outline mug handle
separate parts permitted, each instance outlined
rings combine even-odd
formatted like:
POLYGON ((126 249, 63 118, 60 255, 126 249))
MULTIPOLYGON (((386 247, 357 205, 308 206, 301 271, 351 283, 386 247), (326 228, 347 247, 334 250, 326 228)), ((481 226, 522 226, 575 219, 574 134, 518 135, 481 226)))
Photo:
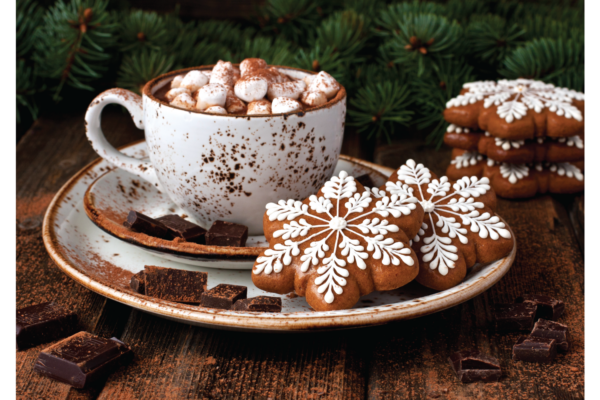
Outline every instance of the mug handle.
POLYGON ((116 88, 107 90, 98 95, 88 107, 85 117, 86 134, 93 148, 99 156, 108 161, 117 167, 127 171, 147 181, 160 189, 161 186, 153 166, 149 163, 124 154, 119 151, 107 141, 101 128, 101 112, 106 105, 114 103, 124 106, 129 112, 135 124, 138 129, 144 129, 144 118, 142 97, 130 91, 124 89, 116 88))

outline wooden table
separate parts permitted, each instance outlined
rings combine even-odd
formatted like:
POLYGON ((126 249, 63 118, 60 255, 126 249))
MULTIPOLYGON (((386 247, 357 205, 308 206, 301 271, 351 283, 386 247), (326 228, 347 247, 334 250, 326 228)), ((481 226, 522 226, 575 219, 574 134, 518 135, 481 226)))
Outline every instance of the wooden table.
MULTIPOLYGON (((498 213, 510 224, 517 237, 518 253, 512 269, 495 287, 470 301, 448 310, 420 318, 376 327, 334 332, 294 334, 243 333, 206 329, 173 322, 137 311, 96 294, 75 283, 58 270, 46 253, 41 236, 41 225, 44 211, 58 189, 77 171, 96 157, 85 136, 82 114, 40 118, 17 145, 17 307, 23 307, 52 299, 75 310, 87 331, 106 337, 116 336, 133 347, 135 360, 92 388, 79 390, 37 375, 31 367, 43 345, 17 353, 17 395, 24 399, 152 399, 161 398, 238 399, 526 399, 583 399, 584 367, 584 332, 583 197, 541 197, 520 201, 499 201, 498 213), (566 301, 566 312, 560 321, 570 326, 573 348, 550 365, 538 365, 511 361, 511 349, 519 334, 497 334, 492 325, 492 304, 511 302, 523 292, 546 294, 566 301), (500 359, 505 374, 499 383, 459 384, 446 359, 454 351, 473 346, 500 359)), ((449 150, 435 151, 412 139, 377 148, 374 161, 393 167, 409 157, 428 164, 434 172, 442 174, 449 159, 449 150)), ((118 146, 143 138, 143 133, 134 127, 127 114, 109 107, 104 113, 103 126, 110 142, 118 146)), ((357 135, 347 135, 343 152, 360 157, 357 135)))

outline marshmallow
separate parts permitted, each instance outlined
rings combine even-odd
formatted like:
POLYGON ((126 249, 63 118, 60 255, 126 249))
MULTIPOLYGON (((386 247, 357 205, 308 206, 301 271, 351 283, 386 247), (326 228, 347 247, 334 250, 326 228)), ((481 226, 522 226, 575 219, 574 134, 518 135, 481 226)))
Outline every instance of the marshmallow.
POLYGON ((240 63, 240 67, 241 77, 243 77, 249 72, 256 70, 263 69, 267 68, 267 63, 263 60, 259 58, 247 58, 240 63))
POLYGON ((279 83, 288 82, 292 80, 286 75, 282 73, 275 67, 271 67, 267 70, 272 73, 273 78, 272 78, 275 83, 279 83))
POLYGON ((205 70, 201 72, 205 75, 206 75, 209 80, 210 80, 212 73, 213 72, 205 70))
POLYGON ((239 68, 233 67, 233 84, 234 84, 241 78, 241 74, 239 68))
POLYGON ((195 70, 187 73, 181 82, 180 87, 187 88, 191 92, 192 92, 202 87, 207 84, 209 80, 207 76, 200 71, 195 70))
POLYGON ((307 91, 302 93, 300 97, 300 101, 304 104, 310 107, 314 107, 322 105, 327 103, 327 98, 323 92, 319 91, 311 92, 312 91, 307 91))
POLYGON ((219 84, 215 84, 211 83, 204 86, 198 91, 198 99, 196 105, 196 110, 203 111, 210 107, 214 106, 218 106, 222 107, 225 105, 227 94, 227 87, 223 85, 219 84))
POLYGON ((323 92, 326 96, 328 100, 334 97, 341 88, 339 84, 332 76, 325 72, 321 70, 313 80, 308 86, 308 91, 319 91, 323 92))
POLYGON ((257 100, 263 99, 267 93, 268 87, 268 82, 265 78, 254 76, 250 76, 246 77, 242 77, 235 85, 234 90, 237 97, 247 102, 251 102, 257 100))
POLYGON ((272 102, 272 112, 275 114, 292 112, 299 111, 303 109, 302 105, 297 101, 293 99, 284 97, 276 97, 272 102))
POLYGON ((217 114, 227 115, 227 110, 224 108, 220 106, 211 106, 213 107, 209 107, 205 110, 204 111, 208 113, 217 114))
POLYGON ((293 99, 298 99, 307 86, 305 82, 301 80, 295 80, 297 81, 278 83, 273 83, 269 85, 267 94, 269 99, 272 100, 277 97, 285 97, 293 99))
POLYGON ((183 75, 177 75, 171 82, 170 87, 171 89, 178 88, 179 88, 184 77, 183 75))
POLYGON ((181 94, 186 93, 190 94, 190 92, 188 89, 179 87, 180 88, 175 88, 168 91, 165 95, 166 100, 170 102, 174 100, 175 98, 181 94))
POLYGON ((271 112, 271 104, 269 101, 265 100, 256 100, 258 101, 249 102, 248 107, 247 115, 261 115, 270 114, 271 112))
POLYGON ((233 89, 228 88, 228 90, 225 107, 228 113, 237 114, 241 113, 245 113, 246 109, 246 104, 241 100, 235 96, 233 89))
POLYGON ((316 77, 318 75, 307 75, 301 79, 306 83, 308 87, 316 77))
POLYGON ((220 59, 213 69, 210 79, 210 84, 218 83, 227 86, 234 86, 233 71, 233 67, 231 62, 223 62, 220 59))
POLYGON ((188 92, 186 92, 177 96, 170 104, 171 105, 180 108, 188 110, 193 110, 196 104, 196 103, 192 97, 188 92))

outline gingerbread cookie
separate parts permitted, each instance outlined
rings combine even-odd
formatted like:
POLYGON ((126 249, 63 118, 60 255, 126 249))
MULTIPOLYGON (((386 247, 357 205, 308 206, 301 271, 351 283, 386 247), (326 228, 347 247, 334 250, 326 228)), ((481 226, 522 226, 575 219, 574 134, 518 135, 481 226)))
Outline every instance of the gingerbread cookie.
POLYGON ((482 174, 489 179, 498 196, 506 198, 528 198, 537 194, 550 193, 558 194, 577 193, 583 191, 584 187, 583 162, 566 163, 538 163, 534 165, 526 164, 498 163, 488 159, 482 174))
POLYGON ((475 130, 451 124, 450 123, 444 136, 444 143, 451 147, 466 150, 477 150, 480 139, 484 133, 483 131, 475 130))
POLYGON ((465 176, 469 177, 472 176, 476 176, 480 178, 483 176, 483 170, 486 163, 485 157, 476 151, 468 151, 454 148, 452 152, 452 159, 446 171, 448 178, 452 180, 458 180, 465 176))
POLYGON ((476 263, 488 263, 499 259, 509 254, 514 245, 510 230, 506 225, 494 212, 496 205, 496 198, 487 178, 465 177, 455 182, 450 182, 446 176, 439 179, 424 166, 409 160, 389 178, 384 189, 388 196, 406 192, 406 187, 411 188, 426 213, 422 227, 412 241, 412 247, 417 254, 419 261, 419 273, 416 280, 423 285, 436 290, 444 290, 457 285, 465 278, 468 269, 476 263))
POLYGON ((517 163, 550 162, 554 163, 561 162, 579 161, 584 159, 583 139, 579 136, 575 136, 566 138, 539 138, 536 140, 512 140, 490 137, 492 136, 482 136, 478 144, 478 152, 498 162, 517 163))
POLYGON ((513 140, 533 139, 539 137, 569 137, 583 134, 584 126, 584 94, 539 81, 524 79, 517 80, 483 81, 466 83, 458 96, 448 101, 443 117, 449 122, 458 126, 487 131, 494 137, 513 140))
POLYGON ((409 240, 418 232, 423 220, 423 209, 408 186, 401 187, 391 196, 377 189, 366 189, 343 170, 337 177, 332 177, 317 194, 302 201, 291 200, 268 204, 264 219, 264 234, 270 245, 255 262, 251 278, 258 288, 271 292, 283 294, 295 291, 297 295, 306 297, 307 302, 317 311, 338 310, 352 307, 360 297, 376 290, 391 290, 402 286, 413 280, 418 275, 419 265, 416 254, 410 247, 409 240))

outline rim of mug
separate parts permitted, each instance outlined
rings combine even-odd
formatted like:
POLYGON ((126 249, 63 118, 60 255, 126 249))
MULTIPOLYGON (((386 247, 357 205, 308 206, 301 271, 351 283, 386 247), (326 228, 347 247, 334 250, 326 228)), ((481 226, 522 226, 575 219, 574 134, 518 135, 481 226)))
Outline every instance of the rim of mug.
MULTIPOLYGON (((212 70, 216 64, 190 67, 168 72, 152 79, 146 83, 142 90, 143 95, 160 104, 174 109, 186 112, 228 118, 242 118, 246 119, 253 118, 269 118, 275 116, 283 116, 284 118, 293 115, 303 116, 314 111, 330 108, 343 100, 347 97, 347 93, 345 87, 340 84, 340 89, 334 98, 325 104, 310 109, 285 113, 252 115, 242 114, 217 114, 194 110, 187 110, 170 105, 169 103, 159 99, 152 94, 152 89, 160 82, 170 77, 194 70, 212 70)), ((288 66, 270 65, 270 67, 274 67, 280 69, 286 69, 298 71, 317 76, 317 72, 302 69, 288 66)), ((239 63, 232 63, 234 66, 239 67, 239 63)))

